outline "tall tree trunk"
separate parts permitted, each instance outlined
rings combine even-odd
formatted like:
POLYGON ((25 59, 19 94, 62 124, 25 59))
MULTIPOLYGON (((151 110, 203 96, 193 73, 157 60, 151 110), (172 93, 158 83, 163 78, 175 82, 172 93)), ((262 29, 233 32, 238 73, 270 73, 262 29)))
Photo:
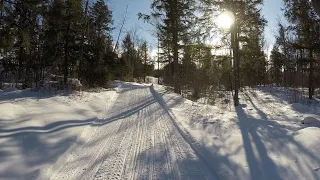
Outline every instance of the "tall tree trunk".
POLYGON ((235 21, 233 26, 231 30, 231 41, 233 52, 233 57, 234 61, 233 65, 234 79, 234 89, 235 93, 233 98, 234 100, 234 105, 237 106, 239 105, 239 96, 240 80, 239 76, 240 64, 239 43, 239 35, 237 26, 237 22, 235 21))
POLYGON ((178 49, 178 32, 176 31, 174 31, 173 36, 173 51, 174 69, 173 67, 174 71, 173 73, 174 85, 174 92, 180 94, 181 94, 181 91, 179 83, 179 59, 178 55, 179 57, 178 51, 179 47, 178 49))
POLYGON ((146 73, 147 69, 147 49, 145 49, 144 56, 144 83, 146 83, 146 77, 147 71, 146 73))
POLYGON ((70 23, 68 23, 67 32, 66 31, 65 42, 65 48, 64 46, 65 51, 64 64, 64 83, 66 88, 67 86, 67 80, 69 73, 69 61, 68 63, 69 59, 68 60, 69 52, 69 46, 68 48, 69 42, 69 37, 70 23))
POLYGON ((171 5, 172 5, 171 19, 172 31, 172 39, 173 57, 173 61, 174 63, 173 74, 174 92, 180 94, 181 94, 181 89, 179 81, 180 77, 179 66, 179 47, 178 43, 179 39, 178 40, 179 33, 178 35, 179 29, 179 16, 177 13, 178 5, 178 1, 176 0, 174 0, 171 5))
POLYGON ((160 84, 160 70, 159 72, 160 65, 158 64, 160 64, 159 60, 160 60, 159 54, 161 53, 159 53, 160 47, 160 38, 158 34, 158 48, 157 52, 158 50, 157 54, 158 68, 158 84, 160 84))
POLYGON ((89 1, 90 0, 86 0, 85 10, 84 27, 82 30, 82 34, 80 46, 81 46, 80 49, 79 67, 78 68, 78 75, 80 78, 80 76, 82 69, 83 60, 84 46, 84 42, 85 36, 87 29, 88 25, 87 16, 89 1))
POLYGON ((313 66, 314 62, 313 64, 313 51, 311 48, 309 51, 310 64, 309 75, 309 99, 312 99, 313 98, 314 88, 314 84, 313 80, 314 82, 313 75, 314 68, 313 66))
MULTIPOLYGON (((175 22, 175 26, 173 30, 173 40, 172 38, 173 44, 173 52, 174 70, 173 74, 174 86, 174 92, 180 94, 181 94, 181 88, 179 82, 179 75, 180 77, 179 68, 179 56, 178 37, 178 33, 177 22, 175 22)), ((174 20, 177 21, 177 19, 174 20)))

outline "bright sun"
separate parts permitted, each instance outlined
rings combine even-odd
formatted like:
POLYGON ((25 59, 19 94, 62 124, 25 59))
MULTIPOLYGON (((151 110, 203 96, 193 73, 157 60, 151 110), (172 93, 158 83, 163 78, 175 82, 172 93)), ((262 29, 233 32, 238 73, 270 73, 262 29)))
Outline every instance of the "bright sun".
POLYGON ((232 12, 226 11, 224 12, 219 15, 218 22, 218 26, 221 28, 227 29, 231 27, 234 22, 234 16, 232 12))

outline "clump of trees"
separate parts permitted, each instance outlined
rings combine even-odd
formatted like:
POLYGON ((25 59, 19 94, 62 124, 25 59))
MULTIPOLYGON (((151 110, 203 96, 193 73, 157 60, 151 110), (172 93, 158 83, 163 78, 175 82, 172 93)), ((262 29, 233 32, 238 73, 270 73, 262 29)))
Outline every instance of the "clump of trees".
POLYGON ((107 86, 110 81, 116 78, 121 78, 124 80, 131 80, 135 77, 142 77, 153 72, 153 67, 149 53, 147 42, 145 41, 134 46, 129 33, 123 41, 123 49, 118 49, 114 48, 113 40, 110 34, 113 29, 113 25, 112 12, 104 0, 100 0, 92 2, 88 0, 83 1, 79 0, 41 0, 37 1, 29 0, 0 0, 0 86, 5 82, 9 82, 22 83, 25 88, 30 87, 42 81, 52 74, 63 77, 65 86, 69 77, 81 79, 82 84, 88 87, 101 86, 107 86))
POLYGON ((238 90, 240 86, 251 85, 265 84, 267 77, 267 58, 263 50, 263 32, 266 21, 262 16, 260 11, 263 0, 257 0, 238 1, 228 0, 214 0, 210 1, 204 0, 154 0, 151 6, 153 12, 148 15, 139 15, 143 19, 153 23, 155 26, 160 43, 161 51, 160 57, 161 62, 165 64, 163 72, 164 82, 173 86, 176 93, 180 93, 185 90, 189 91, 193 91, 193 96, 197 98, 202 94, 208 91, 221 90, 235 90, 235 104, 238 105, 238 90), (236 19, 235 23, 229 31, 225 33, 216 27, 212 17, 217 17, 218 13, 227 10, 232 11, 235 15, 236 19), (211 33, 219 31, 221 35, 213 38, 222 38, 220 47, 234 50, 230 53, 226 53, 219 55, 212 53, 218 48, 209 43, 212 39, 211 33))

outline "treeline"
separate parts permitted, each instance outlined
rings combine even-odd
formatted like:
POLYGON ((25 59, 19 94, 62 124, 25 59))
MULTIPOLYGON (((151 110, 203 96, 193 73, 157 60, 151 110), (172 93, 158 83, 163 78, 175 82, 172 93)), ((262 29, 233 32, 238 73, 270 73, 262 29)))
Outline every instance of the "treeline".
POLYGON ((153 72, 153 68, 147 42, 143 41, 134 42, 129 32, 123 41, 122 47, 115 47, 113 40, 110 34, 113 29, 113 24, 112 13, 108 6, 104 0, 93 1, 69 0, 0 0, 0 89, 3 82, 12 82, 23 84, 24 88, 36 86, 40 86, 43 81, 51 75, 62 76, 65 86, 69 78, 76 78, 80 79, 82 83, 88 87, 101 86, 107 86, 110 81, 114 79, 131 80, 134 78, 143 77, 153 72))
POLYGON ((82 83, 88 86, 106 86, 112 79, 120 79, 129 81, 151 75, 161 76, 165 84, 174 86, 175 93, 192 92, 193 97, 197 98, 208 93, 213 93, 218 90, 234 90, 235 105, 238 105, 238 90, 244 86, 267 85, 273 85, 296 87, 308 87, 310 99, 320 84, 319 50, 320 28, 319 17, 312 8, 309 0, 283 0, 284 4, 283 15, 289 23, 283 24, 279 23, 279 29, 270 58, 266 54, 267 45, 263 33, 267 22, 262 15, 263 0, 248 0, 244 1, 226 0, 153 0, 151 6, 151 14, 138 14, 139 18, 155 26, 155 35, 159 42, 159 59, 161 70, 154 72, 146 41, 137 41, 134 33, 128 33, 119 45, 112 38, 110 33, 113 29, 113 23, 111 11, 103 0, 94 1, 84 0, 0 0, 0 82, 16 82, 23 83, 25 87, 30 87, 35 83, 41 82, 49 74, 63 75, 65 84, 68 77, 80 78, 82 83), (235 15, 235 23, 228 29, 218 28, 216 20, 220 13, 228 10, 235 15), (212 44, 216 39, 220 40, 220 44, 212 44))

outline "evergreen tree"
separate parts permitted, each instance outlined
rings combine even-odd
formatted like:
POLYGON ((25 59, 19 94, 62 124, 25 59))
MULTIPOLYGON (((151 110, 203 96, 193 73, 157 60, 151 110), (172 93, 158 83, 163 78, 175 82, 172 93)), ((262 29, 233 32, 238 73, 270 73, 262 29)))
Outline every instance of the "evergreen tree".
POLYGON ((274 45, 273 49, 272 49, 270 57, 271 65, 270 70, 271 68, 271 82, 277 84, 278 86, 282 84, 282 71, 284 60, 284 55, 281 53, 279 51, 278 45, 274 45))
POLYGON ((171 54, 172 51, 173 59, 173 77, 174 91, 177 93, 181 93, 181 85, 179 79, 180 79, 179 58, 179 51, 181 47, 180 41, 182 41, 184 37, 189 35, 192 25, 192 21, 194 18, 195 8, 196 2, 193 0, 154 0, 151 6, 153 10, 152 17, 155 17, 162 22, 156 27, 159 29, 161 40, 163 44, 167 44, 167 54, 171 54))
POLYGON ((128 32, 123 41, 122 47, 123 49, 122 57, 121 57, 123 62, 122 77, 123 78, 126 80, 132 80, 133 78, 135 59, 135 55, 136 53, 134 48, 133 41, 130 34, 128 32))

